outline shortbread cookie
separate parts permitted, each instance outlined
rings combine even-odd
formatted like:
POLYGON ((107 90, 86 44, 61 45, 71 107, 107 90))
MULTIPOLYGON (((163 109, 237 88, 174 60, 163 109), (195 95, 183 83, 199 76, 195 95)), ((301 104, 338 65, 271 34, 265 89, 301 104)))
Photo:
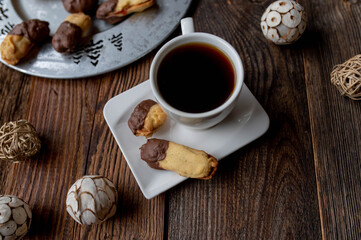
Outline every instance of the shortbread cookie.
POLYGON ((135 12, 141 12, 150 7, 155 3, 155 0, 108 0, 99 6, 96 13, 96 17, 99 19, 106 20, 108 23, 113 24, 117 23, 122 20, 125 16, 135 12))
POLYGON ((1 44, 1 56, 4 61, 11 65, 15 65, 23 58, 29 53, 33 46, 42 42, 48 38, 50 31, 48 22, 35 19, 31 19, 33 20, 28 20, 16 25, 7 35, 1 44))
POLYGON ((96 0, 62 0, 65 10, 71 13, 78 13, 82 12, 86 13, 90 13, 94 10, 96 6, 98 1, 96 0))
POLYGON ((139 136, 151 137, 155 131, 157 131, 164 123, 166 121, 167 115, 159 105, 154 101, 149 99, 143 101, 136 106, 130 117, 128 121, 128 125, 134 135, 139 136))
POLYGON ((160 139, 148 139, 147 143, 140 148, 141 152, 141 159, 147 162, 148 165, 153 168, 158 169, 170 170, 175 172, 182 176, 186 177, 202 179, 211 179, 217 170, 218 162, 214 157, 201 150, 192 149, 192 148, 169 141, 160 139))
POLYGON ((68 16, 65 20, 59 27, 54 35, 52 39, 52 45, 55 50, 61 53, 66 52, 72 52, 76 48, 91 25, 91 18, 83 13, 76 13, 68 16))

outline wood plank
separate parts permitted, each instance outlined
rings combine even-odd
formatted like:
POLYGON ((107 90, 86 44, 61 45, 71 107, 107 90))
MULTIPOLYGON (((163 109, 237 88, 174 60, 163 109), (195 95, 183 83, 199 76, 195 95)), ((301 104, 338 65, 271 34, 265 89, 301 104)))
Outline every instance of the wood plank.
POLYGON ((150 67, 150 57, 146 57, 136 64, 128 67, 123 70, 106 76, 102 79, 96 110, 87 165, 87 174, 102 174, 110 177, 117 184, 120 196, 118 206, 117 216, 101 226, 92 229, 95 231, 89 235, 88 239, 104 239, 108 236, 111 239, 160 239, 163 237, 164 225, 164 211, 165 201, 164 196, 159 196, 151 200, 147 200, 143 195, 122 154, 103 117, 103 110, 104 106, 109 99, 134 86, 148 79, 148 74, 150 67))
POLYGON ((42 140, 42 150, 32 161, 15 165, 12 173, 4 176, 3 192, 20 196, 32 206, 33 212, 33 220, 31 231, 28 236, 32 239, 123 239, 127 238, 138 239, 159 239, 163 237, 164 225, 164 195, 150 201, 146 200, 142 194, 103 118, 102 110, 108 99, 140 83, 148 78, 149 65, 150 59, 146 57, 138 67, 130 67, 98 77, 73 80, 55 80, 32 77, 33 82, 27 108, 27 117, 37 130, 42 140), (66 212, 65 206, 66 194, 71 185, 82 175, 101 174, 113 181, 119 190, 119 197, 118 210, 116 216, 102 224, 89 227, 79 226, 66 212))
POLYGON ((150 57, 146 57, 134 63, 131 67, 93 78, 69 80, 54 80, 27 76, 2 65, 0 69, 5 77, 1 78, 1 98, 3 103, 0 115, 3 122, 24 117, 34 125, 42 141, 42 147, 41 152, 29 162, 14 165, 10 163, 2 162, 0 166, 1 173, 0 190, 1 194, 10 194, 19 196, 29 203, 33 211, 33 220, 31 230, 27 236, 32 239, 123 239, 127 238, 138 239, 159 239, 163 237, 164 227, 164 195, 150 201, 146 200, 141 192, 104 120, 102 112, 105 103, 112 97, 142 82, 147 79, 150 66, 150 57), (66 212, 65 205, 66 194, 71 185, 80 177, 89 174, 101 174, 112 180, 119 189, 119 201, 117 215, 105 223, 90 227, 79 226, 66 212))
POLYGON ((83 175, 86 163, 91 133, 91 126, 94 116, 94 108, 97 98, 93 93, 98 91, 100 81, 95 79, 77 80, 53 80, 34 77, 29 100, 29 104, 27 117, 36 129, 42 141, 42 148, 39 154, 34 160, 18 165, 12 178, 7 180, 7 189, 15 195, 22 195, 31 206, 33 210, 33 222, 29 237, 36 239, 55 239, 61 236, 70 240, 75 224, 67 214, 65 208, 65 200, 67 191, 74 182, 83 175))
POLYGON ((361 105, 357 102, 341 97, 334 86, 330 82, 330 74, 334 65, 341 63, 359 53, 361 49, 359 41, 361 34, 361 29, 359 24, 361 20, 361 5, 354 1, 345 1, 333 0, 331 1, 319 1, 310 3, 306 6, 314 10, 309 15, 309 33, 305 41, 309 42, 304 51, 307 93, 312 133, 312 138, 318 186, 318 194, 324 239, 361 239, 361 233, 361 196, 361 126, 359 122, 359 117, 361 113, 361 105))
MULTIPOLYGON (((10 121, 14 121, 25 118, 29 95, 30 85, 31 87, 31 81, 30 77, 15 71, 4 65, 0 63, 0 70, 1 74, 0 83, 0 102, 2 103, 0 107, 0 122, 1 126, 5 123, 10 121)), ((7 194, 6 187, 6 178, 14 174, 14 164, 10 163, 6 161, 0 161, 0 181, 0 194, 7 194)))
POLYGON ((239 53, 244 62, 246 75, 245 82, 269 114, 271 121, 271 126, 265 136, 221 161, 219 170, 215 178, 209 181, 190 180, 167 193, 167 199, 169 199, 168 239, 319 239, 321 235, 316 183, 314 172, 314 168, 304 75, 302 49, 297 45, 286 47, 278 47, 265 41, 259 25, 261 15, 271 1, 212 1, 206 0, 199 3, 193 17, 198 31, 210 32, 229 40, 239 53), (206 11, 217 5, 217 17, 210 16, 215 12, 206 11))

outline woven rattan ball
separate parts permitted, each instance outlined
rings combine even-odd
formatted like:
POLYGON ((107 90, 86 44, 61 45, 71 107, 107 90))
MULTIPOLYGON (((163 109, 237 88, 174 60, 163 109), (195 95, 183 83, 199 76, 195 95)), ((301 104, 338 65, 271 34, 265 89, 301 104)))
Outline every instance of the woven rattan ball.
POLYGON ((361 54, 357 55, 343 63, 335 66, 331 74, 331 81, 337 88, 341 94, 346 96, 354 100, 361 100, 361 54))
POLYGON ((40 149, 41 145, 40 140, 34 128, 28 121, 24 120, 20 120, 16 121, 10 122, 4 124, 0 129, 0 160, 8 160, 14 162, 18 162, 27 160, 30 157, 36 154, 40 149))

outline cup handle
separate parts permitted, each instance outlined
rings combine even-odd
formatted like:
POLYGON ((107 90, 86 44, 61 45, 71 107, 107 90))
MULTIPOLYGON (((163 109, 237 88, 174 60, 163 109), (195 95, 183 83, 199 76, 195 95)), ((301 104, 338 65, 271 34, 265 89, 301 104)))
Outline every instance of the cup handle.
POLYGON ((182 34, 185 35, 191 33, 195 32, 194 31, 194 26, 193 19, 190 17, 186 18, 181 19, 181 26, 182 34))

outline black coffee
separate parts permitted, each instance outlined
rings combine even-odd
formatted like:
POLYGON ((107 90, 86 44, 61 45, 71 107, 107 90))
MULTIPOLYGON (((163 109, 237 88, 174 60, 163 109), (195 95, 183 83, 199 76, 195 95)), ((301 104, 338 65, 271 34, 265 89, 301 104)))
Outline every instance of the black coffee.
POLYGON ((229 97, 233 91, 235 83, 235 78, 234 69, 232 64, 226 55, 216 48, 210 45, 202 43, 191 43, 177 47, 167 54, 160 65, 158 71, 158 86, 161 94, 168 104, 181 111, 192 113, 202 113, 216 108, 225 102, 229 97))

